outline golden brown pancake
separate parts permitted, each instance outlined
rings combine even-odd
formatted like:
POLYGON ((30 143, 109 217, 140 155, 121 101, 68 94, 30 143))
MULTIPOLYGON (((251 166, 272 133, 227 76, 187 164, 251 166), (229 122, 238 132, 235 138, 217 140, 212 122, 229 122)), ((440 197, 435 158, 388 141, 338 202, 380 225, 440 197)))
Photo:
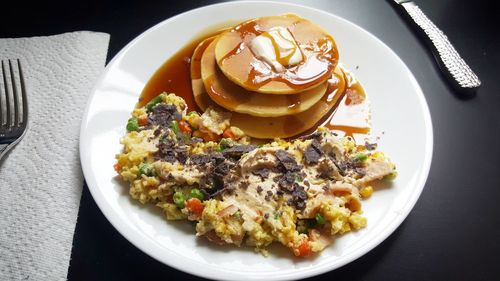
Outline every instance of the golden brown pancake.
POLYGON ((323 83, 330 77, 338 62, 338 52, 333 38, 320 27, 296 15, 286 15, 256 18, 245 22, 221 34, 216 45, 215 54, 218 65, 225 76, 238 85, 250 91, 271 94, 292 94, 302 92, 323 83), (278 26, 287 28, 300 47, 305 61, 294 66, 286 68, 284 72, 277 72, 269 65, 256 57, 250 49, 250 42, 265 31, 278 26))
MULTIPOLYGON (((275 117, 296 114, 307 110, 320 100, 326 91, 328 82, 324 82, 314 88, 292 95, 267 95, 248 91, 229 80, 220 70, 215 60, 215 47, 218 40, 214 40, 204 51, 201 60, 201 77, 204 83, 205 89, 212 100, 219 105, 231 111, 262 117, 275 117)), ((202 47, 195 49, 191 66, 193 69, 193 63, 199 63, 194 59, 198 57, 202 47)), ((200 87, 199 80, 193 81, 193 87, 200 87)))
POLYGON ((199 43, 195 49, 191 58, 190 69, 191 80, 192 84, 193 96, 196 104, 204 111, 207 107, 215 105, 210 98, 206 93, 205 87, 201 75, 201 59, 204 52, 207 48, 214 40, 217 37, 215 36, 205 39, 199 43))
POLYGON ((255 117, 242 114, 233 114, 231 120, 231 124, 243 130, 248 135, 255 138, 285 138, 295 136, 310 129, 320 121, 337 103, 339 99, 343 96, 345 88, 345 79, 343 73, 334 72, 334 74, 339 80, 337 86, 332 87, 333 89, 325 94, 322 99, 309 109, 303 112, 293 115, 272 118, 266 117, 255 117))
MULTIPOLYGON (((327 91, 323 96, 320 101, 307 110, 297 114, 293 115, 278 117, 258 117, 235 112, 232 113, 231 124, 243 130, 248 135, 255 138, 266 139, 272 139, 278 137, 284 138, 297 135, 311 128, 337 104, 339 98, 343 96, 346 86, 345 75, 338 66, 335 70, 332 80, 327 91)), ((194 95, 197 99, 195 100, 200 109, 204 111, 210 106, 221 109, 216 103, 212 101, 203 87, 193 87, 194 95)))

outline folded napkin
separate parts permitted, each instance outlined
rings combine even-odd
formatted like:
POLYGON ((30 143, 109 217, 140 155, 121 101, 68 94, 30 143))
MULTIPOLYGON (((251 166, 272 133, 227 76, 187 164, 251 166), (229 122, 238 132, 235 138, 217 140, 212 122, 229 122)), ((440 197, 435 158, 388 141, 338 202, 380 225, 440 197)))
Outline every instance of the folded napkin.
POLYGON ((23 140, 0 162, 0 280, 66 280, 75 226, 83 184, 83 177, 80 165, 78 144, 80 123, 85 105, 95 80, 104 67, 109 39, 108 34, 89 32, 75 32, 55 36, 13 39, 0 39, 0 59, 19 58, 22 64, 28 89, 29 115, 29 128, 23 140))

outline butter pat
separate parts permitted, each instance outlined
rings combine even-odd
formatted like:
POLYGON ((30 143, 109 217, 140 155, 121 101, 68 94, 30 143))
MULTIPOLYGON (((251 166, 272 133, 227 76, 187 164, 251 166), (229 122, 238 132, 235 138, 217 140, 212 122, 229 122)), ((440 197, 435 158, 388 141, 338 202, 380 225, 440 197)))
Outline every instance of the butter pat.
POLYGON ((288 67, 298 64, 303 61, 303 56, 299 46, 288 29, 278 26, 279 27, 274 27, 253 39, 250 43, 250 47, 255 56, 259 59, 264 61, 273 67, 276 72, 283 72, 287 66, 288 67))

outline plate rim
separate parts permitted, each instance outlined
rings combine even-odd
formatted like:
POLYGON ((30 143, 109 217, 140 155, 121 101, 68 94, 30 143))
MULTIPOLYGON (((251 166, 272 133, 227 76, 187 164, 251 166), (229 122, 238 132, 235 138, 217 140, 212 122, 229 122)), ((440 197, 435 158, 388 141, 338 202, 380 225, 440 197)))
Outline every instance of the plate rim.
POLYGON ((122 223, 110 207, 106 206, 105 199, 96 195, 98 187, 91 184, 89 179, 91 172, 90 163, 85 162, 88 151, 84 144, 86 124, 89 116, 90 105, 100 85, 109 72, 111 67, 115 62, 123 57, 125 53, 144 37, 162 26, 167 25, 171 22, 188 14, 193 14, 205 9, 243 4, 250 5, 273 4, 309 10, 313 12, 322 14, 351 25, 358 31, 366 35, 377 42, 396 58, 406 71, 419 100, 426 134, 425 145, 428 149, 424 155, 422 171, 415 183, 415 187, 406 208, 381 232, 367 245, 362 246, 347 256, 343 256, 343 260, 334 267, 330 267, 326 264, 321 264, 288 274, 284 273, 278 276, 268 276, 268 272, 254 272, 253 276, 237 275, 241 279, 254 279, 265 276, 269 280, 285 280, 305 278, 314 276, 337 269, 365 255, 386 240, 403 222, 413 209, 423 190, 430 171, 433 153, 434 140, 432 121, 429 108, 423 92, 413 73, 401 58, 384 42, 370 32, 356 24, 335 14, 312 7, 293 3, 286 3, 274 1, 235 1, 207 5, 192 9, 163 20, 144 31, 127 44, 111 59, 95 82, 88 97, 81 123, 80 129, 79 148, 80 160, 85 181, 93 198, 100 210, 112 226, 128 241, 142 252, 163 264, 186 273, 205 278, 224 280, 234 280, 234 271, 218 268, 212 271, 202 273, 195 270, 191 270, 177 262, 167 261, 156 251, 149 251, 149 247, 139 243, 141 236, 135 232, 131 232, 126 223, 122 223))

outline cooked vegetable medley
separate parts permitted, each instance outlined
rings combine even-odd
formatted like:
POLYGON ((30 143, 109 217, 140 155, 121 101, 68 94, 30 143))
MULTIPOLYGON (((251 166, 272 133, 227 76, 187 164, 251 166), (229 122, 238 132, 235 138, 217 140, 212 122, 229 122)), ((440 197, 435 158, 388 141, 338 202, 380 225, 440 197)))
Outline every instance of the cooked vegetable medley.
POLYGON ((311 135, 290 141, 276 139, 258 147, 239 129, 230 124, 231 114, 218 109, 209 108, 202 114, 195 112, 186 113, 186 105, 183 99, 173 94, 162 93, 141 108, 136 108, 126 126, 127 132, 120 142, 124 145, 123 152, 116 157, 115 169, 125 181, 130 182, 130 195, 142 203, 152 203, 164 210, 167 220, 185 219, 196 222, 196 234, 218 244, 250 245, 267 255, 266 247, 273 242, 278 242, 289 248, 296 256, 305 257, 321 251, 338 235, 365 227, 367 223, 361 208, 362 199, 370 197, 373 191, 371 183, 376 180, 395 177, 395 167, 374 144, 358 145, 349 137, 340 138, 326 128, 320 128, 311 135))

